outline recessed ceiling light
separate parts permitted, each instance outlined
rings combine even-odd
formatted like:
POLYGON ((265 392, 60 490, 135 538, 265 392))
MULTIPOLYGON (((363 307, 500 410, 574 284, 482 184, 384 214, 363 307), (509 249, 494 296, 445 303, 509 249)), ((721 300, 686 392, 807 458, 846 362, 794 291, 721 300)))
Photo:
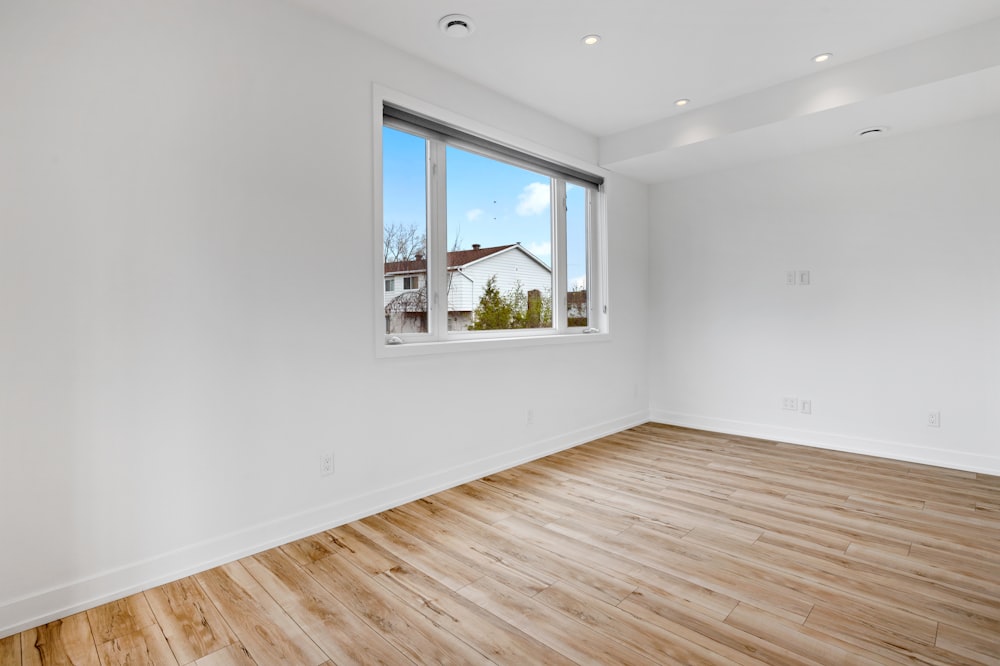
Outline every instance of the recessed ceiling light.
POLYGON ((584 45, 591 46, 598 44, 601 40, 601 36, 596 34, 589 34, 581 38, 581 41, 584 45))
POLYGON ((889 131, 889 127, 885 126, 873 126, 857 131, 857 136, 870 138, 879 136, 889 131))
POLYGON ((832 53, 822 53, 817 55, 812 58, 813 62, 818 63, 822 63, 827 61, 832 57, 832 53))
POLYGON ((468 16, 456 14, 445 16, 439 20, 439 25, 440 30, 450 37, 459 38, 463 38, 471 35, 474 31, 474 25, 468 16))
POLYGON ((690 99, 682 98, 682 99, 675 100, 674 105, 678 107, 683 107, 689 104, 690 103, 690 99))

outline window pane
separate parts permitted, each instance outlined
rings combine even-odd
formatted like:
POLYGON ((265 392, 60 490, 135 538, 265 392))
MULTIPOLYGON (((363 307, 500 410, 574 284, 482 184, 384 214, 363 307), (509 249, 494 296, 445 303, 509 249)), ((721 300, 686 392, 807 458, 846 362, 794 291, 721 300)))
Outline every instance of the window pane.
POLYGON ((426 276, 427 266, 426 256, 427 216, 425 171, 427 142, 424 138, 383 126, 383 242, 386 289, 383 301, 387 334, 422 333, 428 331, 428 313, 426 281, 418 276, 426 276), (403 292, 390 288, 390 281, 397 277, 403 277, 403 292), (409 289, 414 280, 425 286, 418 289, 409 289))
POLYGON ((550 200, 551 178, 525 169, 449 146, 446 153, 447 173, 448 305, 448 331, 529 328, 551 328, 552 278, 552 229, 550 200))
POLYGON ((568 183, 566 194, 567 209, 566 214, 566 237, 567 277, 566 293, 567 297, 567 326, 588 326, 588 268, 586 188, 568 183))

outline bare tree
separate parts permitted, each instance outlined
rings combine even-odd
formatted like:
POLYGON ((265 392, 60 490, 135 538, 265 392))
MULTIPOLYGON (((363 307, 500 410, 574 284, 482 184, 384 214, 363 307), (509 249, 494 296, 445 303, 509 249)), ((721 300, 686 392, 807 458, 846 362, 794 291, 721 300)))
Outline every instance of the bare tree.
POLYGON ((426 254, 426 234, 421 234, 416 226, 410 226, 402 224, 390 224, 384 227, 383 239, 384 245, 384 262, 410 261, 416 258, 418 254, 426 254))
POLYGON ((457 229, 456 235, 449 251, 457 251, 461 250, 462 241, 461 232, 461 226, 459 225, 457 229))

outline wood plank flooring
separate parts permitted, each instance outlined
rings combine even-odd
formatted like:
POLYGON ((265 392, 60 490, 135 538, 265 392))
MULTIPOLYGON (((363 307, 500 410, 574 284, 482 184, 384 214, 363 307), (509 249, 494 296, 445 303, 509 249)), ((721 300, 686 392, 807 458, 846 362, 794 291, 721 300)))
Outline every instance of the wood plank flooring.
POLYGON ((284 546, 0 640, 0 665, 45 664, 196 664, 200 666, 295 664, 823 664, 1000 664, 1000 477, 957 471, 704 432, 647 424, 284 546))

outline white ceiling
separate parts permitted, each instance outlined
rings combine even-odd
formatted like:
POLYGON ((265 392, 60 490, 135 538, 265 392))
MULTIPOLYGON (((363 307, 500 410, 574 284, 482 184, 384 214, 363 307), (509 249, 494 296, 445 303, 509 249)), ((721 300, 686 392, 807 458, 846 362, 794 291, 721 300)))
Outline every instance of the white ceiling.
POLYGON ((652 182, 857 140, 854 131, 870 125, 887 125, 895 133, 1000 111, 1000 0, 494 0, 298 0, 343 23, 566 122, 600 138, 601 166, 652 182), (466 39, 447 38, 437 27, 439 18, 455 12, 472 17, 476 31, 466 39), (590 32, 603 36, 599 45, 586 48, 579 39, 590 32), (812 55, 831 51, 835 58, 822 65, 811 62, 812 55), (691 98, 686 109, 675 108, 674 99, 691 98))

